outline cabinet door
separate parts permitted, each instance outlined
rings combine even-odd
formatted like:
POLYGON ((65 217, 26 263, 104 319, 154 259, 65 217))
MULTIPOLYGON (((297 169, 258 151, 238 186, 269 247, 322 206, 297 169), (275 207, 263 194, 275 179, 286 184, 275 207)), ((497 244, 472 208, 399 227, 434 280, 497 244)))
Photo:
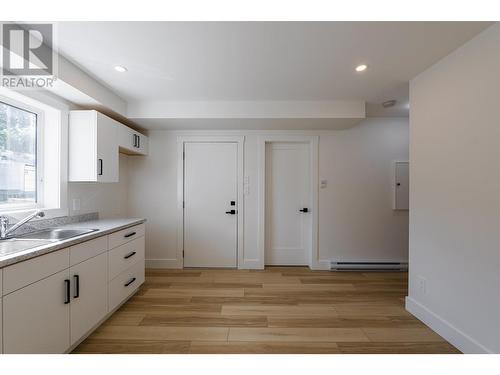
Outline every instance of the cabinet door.
POLYGON ((145 136, 139 133, 135 133, 137 134, 137 152, 143 155, 147 155, 148 151, 148 138, 145 136))
POLYGON ((144 135, 136 131, 125 126, 122 126, 120 133, 120 137, 121 141, 120 145, 124 150, 129 151, 125 153, 145 155, 147 154, 148 146, 148 138, 144 135))
POLYGON ((70 332, 70 319, 68 298, 69 271, 65 270, 4 296, 3 301, 3 337, 4 353, 63 353, 69 348, 70 332))
POLYGON ((71 294, 70 314, 71 318, 71 346, 75 343, 104 318, 107 312, 107 305, 108 301, 107 290, 107 252, 87 260, 70 268, 71 284, 72 287, 71 294))
POLYGON ((97 182, 118 182, 119 178, 119 137, 117 137, 118 128, 118 124, 113 120, 97 112, 97 182))

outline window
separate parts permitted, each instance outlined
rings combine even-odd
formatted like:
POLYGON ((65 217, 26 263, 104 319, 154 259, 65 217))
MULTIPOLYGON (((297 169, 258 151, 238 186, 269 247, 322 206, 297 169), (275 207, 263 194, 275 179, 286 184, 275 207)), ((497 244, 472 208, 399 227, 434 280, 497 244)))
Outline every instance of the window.
POLYGON ((24 93, 17 92, 0 87, 0 215, 8 215, 17 219, 24 217, 30 211, 34 209, 43 209, 47 218, 68 215, 67 202, 67 148, 68 112, 69 108, 67 104, 45 93, 31 91, 24 93))
POLYGON ((38 172, 37 141, 39 115, 29 110, 5 102, 0 100, 0 210, 36 207, 38 201, 37 176, 38 172))

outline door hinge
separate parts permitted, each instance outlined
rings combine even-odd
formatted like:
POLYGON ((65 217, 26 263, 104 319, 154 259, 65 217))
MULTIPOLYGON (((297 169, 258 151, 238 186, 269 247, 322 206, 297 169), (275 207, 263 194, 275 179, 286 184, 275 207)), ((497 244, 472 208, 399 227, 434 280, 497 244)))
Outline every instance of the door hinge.
POLYGON ((185 160, 185 151, 183 151, 183 160, 185 160))
POLYGON ((183 249, 182 257, 184 258, 184 251, 183 249))
POLYGON ((183 201, 182 206, 184 209, 185 207, 185 201, 183 201))

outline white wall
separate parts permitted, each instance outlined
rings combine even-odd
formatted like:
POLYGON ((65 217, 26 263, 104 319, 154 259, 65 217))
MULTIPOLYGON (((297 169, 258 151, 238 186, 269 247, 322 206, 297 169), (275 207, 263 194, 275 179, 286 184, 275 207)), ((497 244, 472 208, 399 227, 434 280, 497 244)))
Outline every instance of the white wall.
POLYGON ((127 199, 128 193, 128 178, 127 167, 129 158, 134 158, 140 156, 129 156, 124 154, 120 154, 119 161, 119 182, 115 183, 68 183, 68 204, 70 216, 87 213, 95 212, 99 213, 100 218, 105 218, 128 217, 127 199), (76 211, 73 208, 73 199, 80 199, 80 210, 76 211))
POLYGON ((348 130, 332 132, 320 136, 320 180, 326 179, 329 186, 325 189, 320 189, 319 218, 319 237, 320 255, 325 259, 333 258, 345 261, 397 261, 408 262, 408 211, 396 211, 392 209, 393 191, 393 161, 408 161, 409 134, 408 119, 373 119, 366 120, 359 125, 348 130))
MULTIPOLYGON (((319 191, 319 235, 320 259, 367 260, 375 261, 380 260, 407 261, 408 212, 396 212, 391 209, 392 189, 392 163, 397 160, 408 160, 408 119, 401 118, 381 119, 366 119, 360 124, 348 130, 336 131, 306 132, 320 135, 319 163, 320 179, 328 179, 328 187, 319 191)), ((199 135, 208 134, 244 134, 245 138, 244 174, 249 178, 250 194, 244 197, 244 260, 251 265, 258 256, 257 185, 258 179, 258 136, 264 132, 246 131, 205 132, 200 131, 182 132, 154 130, 149 133, 149 156, 144 158, 128 158, 128 215, 148 218, 146 256, 149 266, 176 266, 180 261, 176 259, 177 245, 176 173, 177 163, 177 136, 183 134, 199 135)))
POLYGON ((411 81, 410 89, 411 110, 410 115, 410 281, 407 308, 431 327, 464 352, 500 352, 500 300, 499 296, 500 276, 500 83, 500 24, 496 24, 411 81))

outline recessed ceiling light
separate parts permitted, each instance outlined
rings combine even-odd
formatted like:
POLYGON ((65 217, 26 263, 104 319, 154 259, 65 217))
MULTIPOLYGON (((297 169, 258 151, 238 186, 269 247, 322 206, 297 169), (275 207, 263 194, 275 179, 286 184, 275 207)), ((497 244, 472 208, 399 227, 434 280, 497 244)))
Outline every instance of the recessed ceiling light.
POLYGON ((355 68, 356 72, 362 72, 366 70, 368 66, 364 64, 360 65, 359 65, 355 68))
POLYGON ((114 65, 114 69, 118 72, 122 73, 127 71, 128 69, 125 67, 120 65, 116 65, 115 67, 114 65))

